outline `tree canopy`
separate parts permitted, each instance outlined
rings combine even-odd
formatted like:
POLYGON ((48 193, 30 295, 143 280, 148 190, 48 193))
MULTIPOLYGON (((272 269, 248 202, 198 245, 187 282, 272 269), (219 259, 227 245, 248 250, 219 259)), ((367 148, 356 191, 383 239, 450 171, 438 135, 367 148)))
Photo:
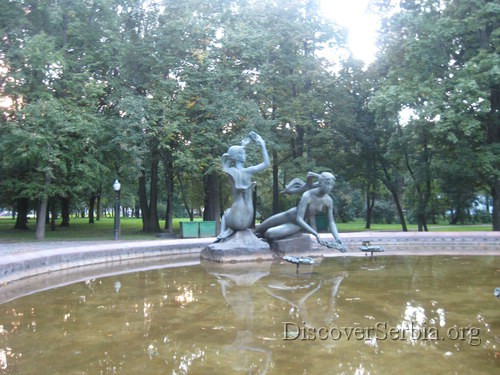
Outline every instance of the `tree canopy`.
MULTIPOLYGON (((382 17, 378 57, 369 67, 345 54, 346 31, 321 15, 318 0, 212 0, 100 0, 77 2, 69 0, 13 0, 0 3, 0 97, 8 97, 13 104, 4 110, 0 125, 0 207, 15 206, 18 212, 17 228, 27 228, 27 210, 37 209, 39 219, 60 210, 64 217, 69 207, 86 207, 93 220, 95 210, 112 197, 112 180, 122 181, 124 204, 142 214, 144 232, 160 232, 160 217, 165 217, 165 230, 171 231, 174 212, 202 212, 206 220, 218 220, 229 198, 219 156, 253 129, 264 137, 272 157, 272 168, 258 177, 257 209, 264 217, 293 203, 278 195, 284 184, 294 177, 304 177, 308 171, 330 171, 338 175, 337 214, 345 221, 365 214, 368 228, 373 215, 391 210, 404 231, 408 220, 417 222, 421 231, 440 214, 451 213, 451 221, 463 220, 478 196, 486 197, 487 214, 495 231, 500 229, 500 85, 499 42, 500 4, 496 1, 407 0, 374 4, 382 17), (335 61, 324 58, 324 49, 337 53, 335 61)), ((37 238, 43 238, 45 220, 38 220, 37 238)))

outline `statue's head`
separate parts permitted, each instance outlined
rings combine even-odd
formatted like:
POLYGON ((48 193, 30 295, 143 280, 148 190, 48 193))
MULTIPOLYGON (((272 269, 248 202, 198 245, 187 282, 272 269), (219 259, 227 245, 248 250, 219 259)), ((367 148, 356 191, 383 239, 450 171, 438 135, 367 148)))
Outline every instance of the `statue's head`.
POLYGON ((229 167, 231 163, 235 163, 238 162, 244 163, 246 160, 246 154, 244 146, 240 146, 237 145, 229 147, 228 151, 222 157, 222 161, 223 167, 229 167))
POLYGON ((328 172, 323 172, 319 174, 312 172, 308 172, 306 183, 299 178, 295 178, 287 184, 282 192, 287 194, 302 193, 308 190, 315 188, 319 188, 322 193, 327 194, 332 190, 336 180, 333 174, 328 172))
POLYGON ((230 159, 234 161, 240 161, 244 162, 246 159, 246 155, 245 148, 242 146, 230 146, 227 153, 228 154, 230 159))
POLYGON ((322 172, 318 177, 318 183, 320 190, 326 193, 328 193, 333 189, 336 180, 334 175, 332 173, 326 172, 322 172))

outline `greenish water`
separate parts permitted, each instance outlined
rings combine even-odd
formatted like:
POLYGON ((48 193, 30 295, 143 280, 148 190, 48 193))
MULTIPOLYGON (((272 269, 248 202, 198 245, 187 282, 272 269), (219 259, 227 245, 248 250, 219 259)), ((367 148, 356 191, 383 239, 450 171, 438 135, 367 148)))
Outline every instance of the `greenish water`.
POLYGON ((275 263, 224 265, 209 263, 188 267, 153 270, 86 281, 31 295, 0 305, 0 374, 322 374, 495 374, 500 370, 500 299, 493 297, 493 289, 500 286, 500 257, 436 257, 374 257, 325 259, 315 266, 301 266, 297 275, 294 265, 275 263))

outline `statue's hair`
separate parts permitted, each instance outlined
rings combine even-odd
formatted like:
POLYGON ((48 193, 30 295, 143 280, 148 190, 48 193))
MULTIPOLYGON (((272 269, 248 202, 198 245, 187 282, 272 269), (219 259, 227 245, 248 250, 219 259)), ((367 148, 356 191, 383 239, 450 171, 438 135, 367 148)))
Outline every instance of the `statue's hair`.
POLYGON ((301 193, 319 186, 319 181, 313 181, 316 180, 320 180, 327 177, 332 177, 335 181, 335 177, 331 173, 327 172, 323 172, 319 174, 312 172, 308 172, 306 182, 305 182, 299 178, 295 178, 290 181, 285 187, 285 189, 280 193, 289 194, 294 194, 301 193))
POLYGON ((237 151, 235 150, 244 149, 244 146, 243 146, 235 145, 237 146, 233 146, 229 147, 228 152, 223 154, 221 158, 221 162, 223 169, 225 168, 229 168, 231 167, 231 163, 235 160, 233 155, 232 154, 237 151))

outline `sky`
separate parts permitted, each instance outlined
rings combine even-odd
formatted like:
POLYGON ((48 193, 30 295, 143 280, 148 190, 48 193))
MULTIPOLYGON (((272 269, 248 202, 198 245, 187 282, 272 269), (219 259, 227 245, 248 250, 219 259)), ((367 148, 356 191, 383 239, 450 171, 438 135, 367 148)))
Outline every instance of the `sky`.
POLYGON ((320 0, 320 6, 324 16, 329 17, 342 26, 347 28, 349 33, 348 40, 349 48, 354 57, 362 60, 367 64, 374 61, 376 52, 376 32, 378 25, 378 21, 377 16, 368 12, 368 5, 371 0, 320 0))

